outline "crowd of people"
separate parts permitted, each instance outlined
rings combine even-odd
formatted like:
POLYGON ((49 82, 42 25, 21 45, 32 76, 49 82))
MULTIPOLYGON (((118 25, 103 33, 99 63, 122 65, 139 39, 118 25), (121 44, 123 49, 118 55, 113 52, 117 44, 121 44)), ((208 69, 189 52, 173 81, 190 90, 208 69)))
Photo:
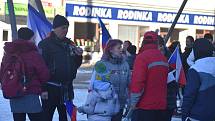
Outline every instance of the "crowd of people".
MULTIPOLYGON (((83 106, 77 107, 79 113, 87 114, 88 121, 122 121, 124 118, 133 121, 171 121, 177 107, 177 98, 181 87, 183 91, 182 117, 182 121, 215 121, 215 100, 214 96, 215 90, 215 59, 214 55, 215 49, 213 37, 211 34, 205 34, 204 38, 195 39, 191 36, 186 36, 186 47, 183 53, 180 51, 183 67, 187 80, 186 85, 180 85, 175 78, 168 83, 168 77, 169 73, 175 70, 169 66, 168 60, 176 48, 181 46, 178 41, 173 41, 170 47, 166 47, 166 43, 162 37, 155 32, 149 31, 144 34, 144 38, 142 42, 142 46, 137 55, 137 47, 129 41, 122 42, 120 39, 110 39, 106 45, 101 59, 95 65, 93 69, 87 99, 83 106)), ((0 76, 0 80, 4 97, 10 100, 11 111, 13 114, 14 121, 26 121, 26 114, 31 121, 52 121, 55 110, 56 108, 59 114, 59 121, 67 121, 67 112, 64 102, 74 100, 73 81, 76 77, 77 69, 81 66, 83 50, 75 45, 71 40, 66 37, 68 31, 69 23, 65 17, 58 15, 53 19, 53 30, 47 38, 41 41, 37 47, 34 43, 34 32, 28 28, 22 28, 18 30, 18 39, 12 42, 7 42, 4 47, 5 53, 1 63, 0 76)))

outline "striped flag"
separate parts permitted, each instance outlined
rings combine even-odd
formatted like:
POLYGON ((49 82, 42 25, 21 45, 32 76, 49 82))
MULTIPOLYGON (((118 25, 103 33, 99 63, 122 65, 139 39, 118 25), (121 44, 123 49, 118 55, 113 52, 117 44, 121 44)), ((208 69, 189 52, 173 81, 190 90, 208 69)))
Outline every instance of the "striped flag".
POLYGON ((72 101, 66 101, 65 104, 67 112, 67 117, 68 121, 78 121, 76 119, 77 113, 77 109, 75 105, 74 105, 72 101))
POLYGON ((52 24, 42 15, 34 8, 29 4, 28 5, 28 11, 27 24, 28 28, 30 28, 35 34, 35 38, 36 36, 35 41, 37 46, 39 42, 47 37, 47 35, 51 32, 52 28, 52 24))
POLYGON ((105 25, 102 21, 100 17, 97 17, 101 28, 102 30, 102 47, 104 51, 104 47, 105 48, 108 41, 108 40, 112 38, 109 32, 105 26, 105 25))
POLYGON ((179 46, 176 47, 176 48, 169 59, 168 62, 171 68, 176 69, 174 70, 176 74, 175 73, 175 78, 176 82, 177 82, 182 85, 185 85, 186 84, 186 80, 185 75, 183 68, 180 54, 179 50, 179 46))

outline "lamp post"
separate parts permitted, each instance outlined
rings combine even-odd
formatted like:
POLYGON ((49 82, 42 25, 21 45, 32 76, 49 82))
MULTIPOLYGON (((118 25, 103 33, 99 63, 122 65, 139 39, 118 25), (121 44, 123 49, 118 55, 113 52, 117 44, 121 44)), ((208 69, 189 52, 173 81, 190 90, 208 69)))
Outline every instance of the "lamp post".
POLYGON ((9 13, 10 22, 11 26, 12 34, 12 41, 16 40, 18 37, 17 29, 16 22, 16 18, 14 10, 13 0, 7 0, 8 7, 9 13))
POLYGON ((175 27, 175 25, 176 25, 179 18, 181 14, 182 13, 185 6, 188 0, 184 0, 175 18, 168 32, 166 37, 165 38, 165 42, 167 43, 175 27))

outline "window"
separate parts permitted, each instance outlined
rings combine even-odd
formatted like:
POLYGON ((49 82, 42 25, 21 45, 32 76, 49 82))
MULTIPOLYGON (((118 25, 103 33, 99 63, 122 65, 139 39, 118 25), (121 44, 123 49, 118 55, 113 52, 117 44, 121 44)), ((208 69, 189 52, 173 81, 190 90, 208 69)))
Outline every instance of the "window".
POLYGON ((119 39, 121 39, 123 41, 129 40, 132 44, 136 44, 135 43, 138 39, 137 40, 138 31, 138 27, 136 26, 120 25, 119 26, 119 39))
POLYGON ((8 31, 3 30, 3 41, 8 41, 8 31))
POLYGON ((160 28, 160 32, 168 32, 168 28, 160 28))
POLYGON ((88 23, 75 23, 75 39, 88 39, 93 40, 94 36, 95 36, 96 24, 87 22, 88 23))
POLYGON ((99 38, 99 28, 98 24, 94 23, 87 22, 83 23, 79 22, 76 22, 75 25, 75 33, 74 42, 75 42, 77 46, 84 46, 86 51, 100 51, 99 38))

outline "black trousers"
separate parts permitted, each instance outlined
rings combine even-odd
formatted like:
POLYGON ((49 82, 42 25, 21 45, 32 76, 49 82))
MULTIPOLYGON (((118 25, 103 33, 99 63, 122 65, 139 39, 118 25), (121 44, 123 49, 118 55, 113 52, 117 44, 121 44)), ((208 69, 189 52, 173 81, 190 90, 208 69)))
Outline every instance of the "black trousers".
POLYGON ((131 118, 131 121, 166 121, 166 111, 164 110, 146 110, 138 109, 134 111, 131 118))
POLYGON ((55 87, 51 86, 53 87, 48 87, 48 99, 46 100, 42 100, 43 115, 44 121, 52 121, 54 113, 56 109, 56 107, 59 115, 59 121, 67 121, 67 117, 66 108, 64 104, 63 105, 61 89, 57 87, 55 87))
MULTIPOLYGON (((42 118, 42 113, 29 113, 27 114, 30 120, 31 121, 44 121, 42 118)), ((26 113, 13 113, 13 117, 14 121, 26 121, 26 113)))
POLYGON ((167 109, 166 112, 166 121, 171 121, 172 120, 173 112, 174 114, 174 109, 167 109))
POLYGON ((111 121, 121 121, 123 116, 123 109, 121 109, 119 113, 118 113, 112 117, 111 121))

